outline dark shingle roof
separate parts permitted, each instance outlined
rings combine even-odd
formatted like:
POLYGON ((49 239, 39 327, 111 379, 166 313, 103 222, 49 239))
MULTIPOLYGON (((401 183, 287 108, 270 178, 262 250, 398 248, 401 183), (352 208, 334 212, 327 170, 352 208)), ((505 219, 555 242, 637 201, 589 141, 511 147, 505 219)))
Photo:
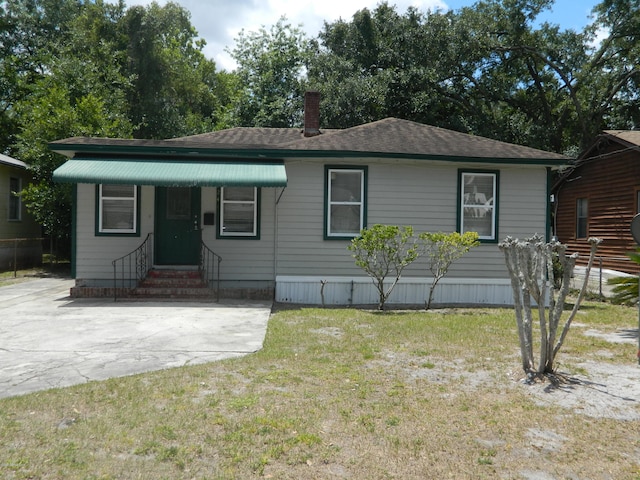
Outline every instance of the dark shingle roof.
POLYGON ((331 134, 308 138, 288 145, 288 147, 303 150, 321 150, 388 153, 462 157, 532 159, 567 159, 563 155, 458 132, 450 130, 395 118, 389 118, 339 131, 331 134))
POLYGON ((395 118, 389 118, 341 130, 323 130, 319 136, 304 137, 300 128, 264 128, 240 127, 197 135, 166 140, 134 140, 76 137, 57 141, 51 144, 52 150, 64 152, 80 151, 87 146, 107 151, 112 147, 120 149, 144 147, 166 149, 197 150, 204 154, 214 154, 223 150, 243 150, 291 156, 298 152, 308 157, 317 152, 324 154, 330 153, 351 152, 355 155, 380 154, 386 156, 454 157, 461 158, 532 160, 551 160, 554 164, 570 160, 563 155, 458 132, 395 118))

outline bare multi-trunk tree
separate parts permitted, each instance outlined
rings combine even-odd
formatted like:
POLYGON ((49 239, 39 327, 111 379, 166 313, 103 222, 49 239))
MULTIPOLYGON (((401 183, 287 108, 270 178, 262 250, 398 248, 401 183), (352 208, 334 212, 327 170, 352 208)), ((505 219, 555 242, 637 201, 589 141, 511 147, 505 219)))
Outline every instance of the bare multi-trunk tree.
POLYGON ((558 337, 558 332, 576 261, 578 254, 566 255, 566 246, 557 241, 546 242, 537 234, 523 241, 507 237, 499 246, 505 256, 506 264, 510 275, 514 298, 514 305, 521 350, 522 366, 529 379, 539 376, 554 373, 554 362, 557 354, 563 344, 572 322, 579 308, 587 288, 589 276, 596 250, 601 241, 597 238, 589 238, 591 249, 586 269, 584 282, 573 307, 558 337), (537 309, 540 334, 540 358, 536 368, 533 350, 534 309, 537 309))

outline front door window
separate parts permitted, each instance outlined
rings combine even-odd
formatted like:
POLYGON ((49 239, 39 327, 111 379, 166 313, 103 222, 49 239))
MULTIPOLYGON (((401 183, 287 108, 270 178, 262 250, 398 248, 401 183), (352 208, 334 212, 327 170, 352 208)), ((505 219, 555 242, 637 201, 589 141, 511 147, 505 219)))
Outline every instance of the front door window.
POLYGON ((176 187, 167 189, 166 212, 166 216, 168 220, 187 220, 191 218, 191 189, 188 187, 176 187))

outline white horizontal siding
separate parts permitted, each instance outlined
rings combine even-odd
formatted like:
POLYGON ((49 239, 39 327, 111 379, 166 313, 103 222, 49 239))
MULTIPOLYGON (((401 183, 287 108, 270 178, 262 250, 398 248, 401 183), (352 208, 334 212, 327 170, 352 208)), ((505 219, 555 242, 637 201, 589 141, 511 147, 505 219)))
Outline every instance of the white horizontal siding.
MULTIPOLYGON (((347 305, 378 304, 378 293, 370 278, 361 276, 351 277, 277 276, 276 281, 276 301, 286 303, 329 305, 347 305)), ((462 305, 472 304, 493 305, 509 305, 513 303, 512 291, 509 280, 503 279, 461 278, 454 279, 444 278, 438 284, 434 293, 433 304, 462 305)), ((392 292, 387 302, 390 305, 425 305, 432 279, 423 277, 421 278, 402 278, 392 292)))
MULTIPOLYGON (((203 227, 203 240, 209 248, 222 257, 221 270, 221 278, 234 281, 273 280, 274 276, 274 236, 275 232, 274 211, 275 200, 281 189, 274 188, 261 188, 260 215, 260 238, 216 238, 216 231, 219 227, 219 219, 216 214, 215 225, 203 227)), ((216 188, 202 188, 203 211, 216 211, 216 188)))
MULTIPOLYGON (((371 159, 368 164, 368 189, 367 216, 368 226, 376 223, 413 226, 416 232, 439 231, 451 232, 456 230, 458 168, 478 169, 477 165, 452 165, 439 162, 383 162, 371 159)), ((347 249, 349 240, 327 240, 323 239, 324 205, 324 163, 317 161, 287 162, 289 184, 278 206, 278 244, 277 275, 321 275, 325 274, 351 276, 362 274, 347 249)), ((500 171, 498 234, 500 240, 507 236, 527 237, 537 233, 544 234, 546 230, 546 171, 544 167, 513 167, 495 166, 490 169, 500 171)), ((450 277, 508 278, 502 254, 495 243, 485 243, 454 264, 449 273, 450 277)), ((406 269, 405 276, 425 276, 426 263, 418 262, 406 269)), ((348 160, 332 160, 331 164, 351 164, 348 160)))
POLYGON ((141 206, 140 223, 140 235, 132 237, 118 236, 95 236, 95 185, 89 184, 79 184, 77 193, 76 218, 76 278, 81 279, 113 279, 112 261, 117 258, 129 253, 142 244, 148 233, 152 232, 154 223, 153 210, 155 196, 153 187, 142 187, 140 195, 141 206))
MULTIPOLYGON (((260 240, 216 238, 218 224, 216 188, 202 188, 202 213, 215 212, 215 226, 203 226, 202 238, 211 249, 222 257, 221 271, 222 281, 272 281, 277 278, 284 279, 277 287, 279 299, 291 298, 302 303, 319 303, 319 284, 286 280, 290 278, 359 278, 355 295, 365 295, 351 300, 358 303, 370 303, 369 280, 355 264, 348 247, 349 240, 324 240, 324 182, 325 164, 353 165, 356 161, 335 159, 325 161, 305 159, 286 161, 288 185, 285 189, 263 188, 261 192, 260 240)), ((372 159, 357 163, 368 166, 367 225, 379 224, 413 225, 415 232, 456 231, 458 169, 463 165, 421 161, 397 162, 372 159)), ((154 228, 154 187, 142 187, 141 237, 95 237, 95 185, 78 185, 77 225, 77 278, 108 279, 112 277, 111 261, 134 250, 154 228)), ((500 240, 508 235, 522 238, 546 231, 546 170, 542 167, 492 166, 488 169, 500 171, 498 222, 500 240)), ((443 283, 438 301, 445 303, 480 303, 503 304, 511 301, 503 255, 495 243, 486 243, 474 249, 453 265, 443 283)), ((419 283, 431 275, 423 258, 405 270, 402 284, 393 295, 398 303, 421 303, 425 286, 419 283)), ((325 287, 335 301, 346 298, 343 281, 325 287)), ((468 169, 478 169, 478 165, 467 165, 468 169)))

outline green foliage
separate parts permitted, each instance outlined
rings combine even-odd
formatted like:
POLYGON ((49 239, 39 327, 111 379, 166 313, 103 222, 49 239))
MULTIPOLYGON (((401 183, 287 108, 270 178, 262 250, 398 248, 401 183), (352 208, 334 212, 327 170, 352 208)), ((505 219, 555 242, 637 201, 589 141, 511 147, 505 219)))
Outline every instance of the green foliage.
POLYGON ((402 227, 391 225, 376 224, 369 228, 363 229, 359 237, 353 239, 348 248, 353 254, 357 266, 361 268, 371 277, 379 295, 378 309, 382 310, 393 289, 399 280, 404 269, 419 257, 419 249, 413 236, 413 229, 410 225, 402 227), (394 276, 390 284, 385 286, 385 281, 390 276, 394 276))
POLYGON ((594 10, 593 23, 580 32, 560 29, 557 25, 538 22, 539 15, 552 6, 553 0, 514 1, 488 0, 456 11, 423 13, 411 7, 402 15, 385 1, 372 10, 362 9, 350 21, 340 20, 326 24, 315 45, 317 52, 308 68, 309 83, 323 94, 323 126, 346 127, 393 116, 558 152, 584 149, 603 128, 631 128, 640 122, 639 110, 633 108, 639 96, 640 68, 635 60, 640 53, 640 11, 632 0, 609 0, 601 2, 594 10), (596 36, 604 31, 609 35, 601 42, 596 42, 596 36))
POLYGON ((273 127, 290 127, 301 125, 304 89, 304 68, 309 56, 309 42, 301 28, 294 27, 285 22, 287 18, 283 17, 269 30, 262 28, 257 32, 249 32, 241 31, 236 40, 236 46, 229 52, 238 64, 237 73, 242 90, 240 95, 236 100, 235 109, 236 123, 242 126, 273 127))
POLYGON ((214 62, 206 59, 202 53, 203 41, 195 40, 196 33, 189 20, 189 12, 174 3, 125 9, 125 3, 86 2, 75 0, 8 0, 0 4, 0 145, 0 151, 12 154, 29 165, 34 177, 34 184, 24 189, 25 202, 30 211, 43 225, 46 233, 64 240, 70 236, 71 202, 70 188, 52 184, 51 173, 66 159, 49 151, 47 144, 52 141, 73 136, 168 138, 210 131, 218 125, 227 125, 226 110, 237 84, 234 77, 224 73, 216 74, 214 62))
POLYGON ((127 89, 127 101, 128 115, 134 125, 134 138, 169 138, 212 131, 222 110, 218 100, 218 93, 224 93, 225 84, 218 82, 214 62, 205 58, 202 52, 205 42, 196 38, 196 32, 190 22, 190 13, 178 4, 170 2, 162 7, 155 2, 146 7, 136 6, 130 8, 123 19, 122 26, 127 41, 126 50, 128 60, 124 66, 124 73, 133 80, 132 88, 127 89))
POLYGON ((44 78, 34 88, 34 98, 19 107, 24 119, 29 120, 18 137, 17 150, 19 157, 29 164, 35 182, 25 187, 23 197, 29 211, 43 227, 45 233, 61 241, 61 248, 68 251, 68 246, 71 230, 71 189, 69 185, 54 184, 51 180, 52 172, 65 161, 64 157, 48 149, 46 142, 69 136, 80 135, 116 136, 128 132, 128 123, 125 118, 113 114, 103 101, 90 93, 75 99, 68 89, 69 85, 55 85, 52 79, 44 78))
MULTIPOLYGON (((612 290, 614 295, 611 298, 612 303, 626 305, 633 305, 637 304, 639 297, 639 281, 638 276, 621 276, 609 279, 607 283, 614 286, 612 290)), ((626 254, 635 264, 640 264, 640 249, 637 249, 637 251, 626 254)))
POLYGON ((430 270, 433 276, 433 280, 429 291, 429 295, 426 305, 426 309, 430 308, 436 286, 441 279, 446 275, 451 264, 475 247, 480 245, 477 232, 466 232, 463 234, 456 232, 446 233, 440 232, 434 233, 426 232, 419 235, 420 240, 424 243, 424 247, 430 270))

